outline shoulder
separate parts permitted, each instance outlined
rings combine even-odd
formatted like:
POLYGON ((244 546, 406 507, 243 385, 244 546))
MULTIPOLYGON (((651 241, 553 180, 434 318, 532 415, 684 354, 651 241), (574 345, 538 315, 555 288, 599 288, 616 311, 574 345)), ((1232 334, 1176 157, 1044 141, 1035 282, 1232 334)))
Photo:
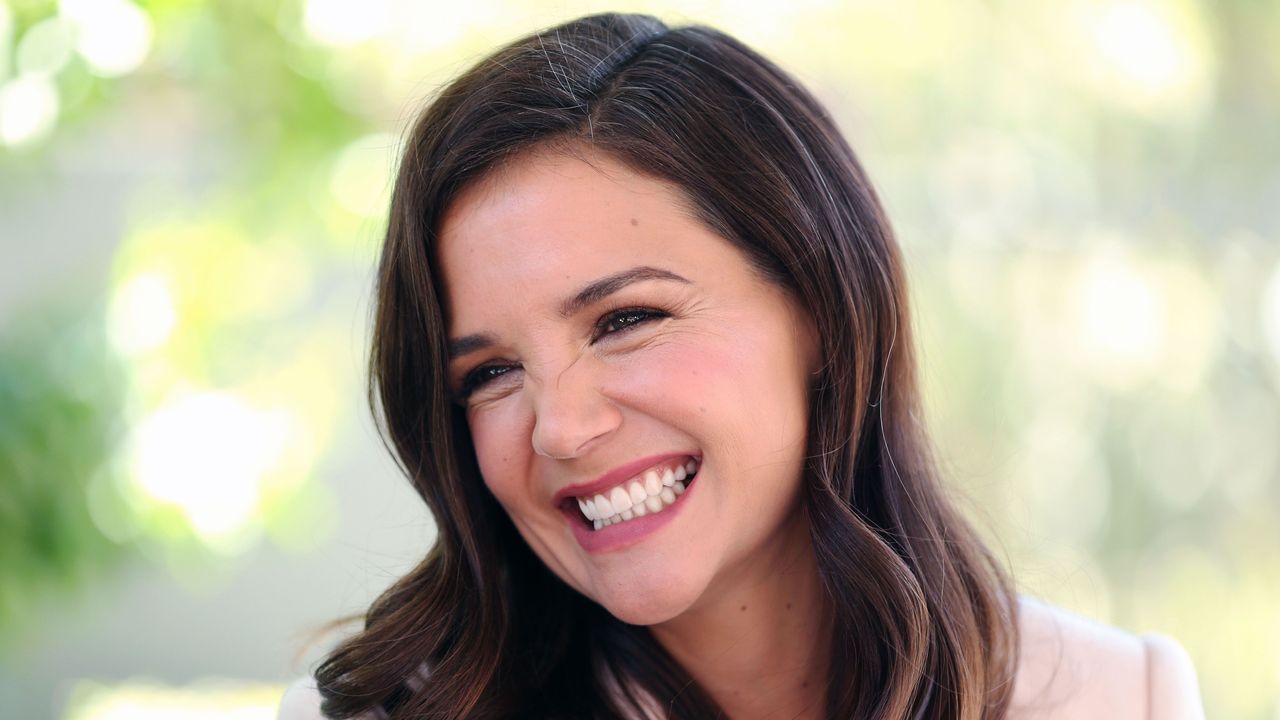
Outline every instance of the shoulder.
POLYGON ((325 720, 320 711, 321 698, 316 686, 314 678, 308 676, 295 681, 288 686, 280 703, 276 720, 325 720))
POLYGON ((1188 654, 1175 640, 1163 635, 1138 636, 1025 596, 1020 599, 1020 657, 1010 715, 1011 720, 1065 720, 1100 717, 1163 720, 1201 720, 1203 713, 1194 667, 1188 654))
MULTIPOLYGON (((296 680, 288 686, 281 700, 277 713, 277 720, 330 720, 321 711, 320 707, 322 699, 313 677, 309 676, 296 680)), ((385 720, 385 712, 365 712, 352 720, 385 720)))

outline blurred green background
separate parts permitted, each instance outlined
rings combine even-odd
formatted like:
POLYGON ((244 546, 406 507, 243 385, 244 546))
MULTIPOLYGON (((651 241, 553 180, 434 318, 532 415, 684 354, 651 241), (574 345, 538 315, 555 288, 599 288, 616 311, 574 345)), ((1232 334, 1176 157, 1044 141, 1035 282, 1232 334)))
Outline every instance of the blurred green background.
POLYGON ((422 102, 453 75, 504 40, 591 10, 626 9, 721 26, 790 69, 831 107, 878 185, 909 258, 930 411, 948 473, 1026 592, 1133 631, 1173 634, 1195 658, 1210 717, 1280 720, 1280 116, 1280 3, 1255 0, 966 0, 623 3, 388 0, 156 0, 0 0, 0 705, 6 718, 270 718, 282 683, 305 672, 324 646, 303 647, 310 627, 363 606, 430 546, 432 523, 384 455, 361 400, 370 282, 400 136, 422 102))

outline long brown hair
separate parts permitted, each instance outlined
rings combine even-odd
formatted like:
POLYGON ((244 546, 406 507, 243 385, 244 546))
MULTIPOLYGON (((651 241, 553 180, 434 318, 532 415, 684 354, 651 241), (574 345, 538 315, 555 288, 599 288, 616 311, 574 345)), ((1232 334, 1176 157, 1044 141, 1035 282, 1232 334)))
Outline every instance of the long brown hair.
POLYGON ((394 455, 436 519, 439 539, 422 563, 373 602, 362 631, 337 647, 315 672, 326 714, 337 719, 380 708, 392 718, 638 717, 651 699, 677 719, 722 715, 714 702, 642 627, 628 626, 560 581, 530 551, 480 479, 465 419, 446 390, 446 322, 434 250, 441 216, 459 191, 496 166, 535 146, 582 143, 682 189, 702 222, 737 246, 766 277, 793 293, 813 316, 822 339, 823 367, 813 387, 803 496, 820 573, 835 614, 826 711, 831 718, 996 718, 1008 709, 1017 661, 1017 600, 1007 576, 945 492, 924 431, 902 257, 872 185, 826 110, 790 76, 742 43, 705 25, 671 28, 649 15, 601 14, 578 19, 518 40, 479 62, 439 93, 414 124, 399 167, 379 270, 370 371, 370 400, 394 455))

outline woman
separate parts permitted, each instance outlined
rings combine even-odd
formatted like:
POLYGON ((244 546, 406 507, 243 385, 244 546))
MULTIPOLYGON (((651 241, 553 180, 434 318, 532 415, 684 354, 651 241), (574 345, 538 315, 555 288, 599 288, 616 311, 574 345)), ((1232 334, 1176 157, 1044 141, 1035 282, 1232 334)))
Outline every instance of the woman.
POLYGON ((515 42, 486 58, 444 90, 420 117, 404 150, 380 270, 370 381, 395 453, 438 522, 438 542, 424 562, 373 603, 363 632, 343 643, 285 699, 281 717, 487 718, 800 718, 1197 717, 1195 674, 1179 645, 1162 637, 1137 638, 1016 596, 1005 573, 946 497, 923 430, 901 255, 870 183, 826 111, 790 77, 741 43, 706 26, 671 29, 647 15, 589 16, 515 42))

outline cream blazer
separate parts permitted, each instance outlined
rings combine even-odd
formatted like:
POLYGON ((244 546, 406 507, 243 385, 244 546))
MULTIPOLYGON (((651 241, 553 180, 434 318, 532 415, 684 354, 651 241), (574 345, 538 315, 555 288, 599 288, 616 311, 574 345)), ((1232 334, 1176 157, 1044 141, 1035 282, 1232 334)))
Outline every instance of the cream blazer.
MULTIPOLYGON (((1176 640, 1162 634, 1134 635, 1024 596, 1020 603, 1021 656, 1008 720, 1203 720, 1204 714, 1195 670, 1189 655, 1176 640)), ((305 678, 288 687, 279 709, 278 720, 325 720, 319 711, 320 698, 312 679, 305 678)))

